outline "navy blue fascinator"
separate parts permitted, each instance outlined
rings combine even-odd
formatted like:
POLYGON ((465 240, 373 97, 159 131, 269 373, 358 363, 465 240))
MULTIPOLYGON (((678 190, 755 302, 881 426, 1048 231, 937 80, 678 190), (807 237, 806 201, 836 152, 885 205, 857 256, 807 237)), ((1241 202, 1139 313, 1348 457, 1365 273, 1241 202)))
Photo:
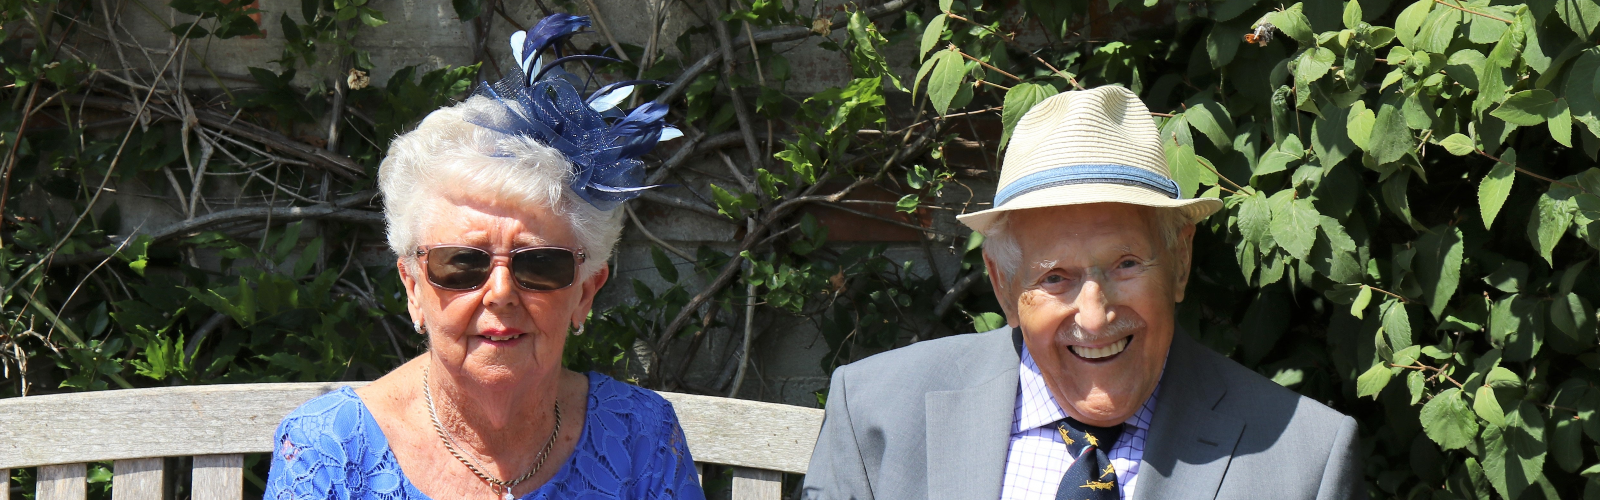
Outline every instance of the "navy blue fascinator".
POLYGON ((626 113, 617 108, 639 84, 664 84, 656 81, 624 81, 602 86, 585 98, 579 89, 587 89, 588 83, 560 67, 566 62, 585 60, 618 61, 601 55, 564 55, 559 44, 591 25, 588 17, 559 13, 545 17, 532 30, 515 32, 510 38, 511 50, 518 65, 497 83, 482 82, 475 95, 486 96, 504 108, 504 113, 471 113, 464 118, 469 122, 502 133, 527 137, 562 152, 572 164, 572 188, 579 197, 599 209, 607 211, 655 186, 643 186, 644 163, 637 158, 651 151, 657 143, 683 136, 680 130, 665 123, 667 105, 650 101, 626 113), (543 57, 548 50, 554 58, 546 64, 543 57))

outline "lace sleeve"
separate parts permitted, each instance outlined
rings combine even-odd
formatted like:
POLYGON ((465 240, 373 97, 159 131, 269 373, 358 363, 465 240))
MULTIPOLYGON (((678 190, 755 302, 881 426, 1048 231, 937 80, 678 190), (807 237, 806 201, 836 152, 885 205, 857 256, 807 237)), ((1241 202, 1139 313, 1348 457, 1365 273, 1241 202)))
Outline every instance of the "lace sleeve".
POLYGON ((346 500, 350 498, 343 486, 343 479, 335 476, 345 469, 331 457, 323 453, 311 441, 300 439, 315 433, 305 432, 303 420, 292 415, 281 423, 274 435, 274 449, 271 467, 263 497, 264 500, 346 500))
POLYGON ((655 437, 651 446, 655 447, 654 453, 641 454, 648 457, 648 462, 642 465, 639 470, 645 471, 636 485, 639 489, 636 498, 684 500, 704 500, 705 496, 700 484, 698 473, 688 448, 685 437, 674 411, 670 403, 662 401, 662 409, 657 430, 650 434, 655 437))

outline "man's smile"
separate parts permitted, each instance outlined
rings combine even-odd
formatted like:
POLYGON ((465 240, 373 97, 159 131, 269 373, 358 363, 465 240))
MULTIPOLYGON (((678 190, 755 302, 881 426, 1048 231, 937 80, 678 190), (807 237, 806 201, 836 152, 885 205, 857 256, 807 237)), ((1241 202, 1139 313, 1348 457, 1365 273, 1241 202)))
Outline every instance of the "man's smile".
POLYGON ((1105 362, 1109 361, 1125 350, 1131 341, 1132 336, 1128 336, 1106 345, 1098 346, 1087 346, 1071 345, 1067 348, 1079 358, 1091 362, 1105 362))

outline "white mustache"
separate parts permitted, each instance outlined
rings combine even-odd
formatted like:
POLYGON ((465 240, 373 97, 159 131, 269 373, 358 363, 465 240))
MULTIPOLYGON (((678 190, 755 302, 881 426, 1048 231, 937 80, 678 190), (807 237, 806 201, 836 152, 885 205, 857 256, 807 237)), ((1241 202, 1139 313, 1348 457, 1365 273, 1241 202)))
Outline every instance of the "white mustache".
POLYGON ((1079 345, 1095 345, 1118 339, 1130 332, 1136 331, 1144 327, 1145 323, 1140 318, 1122 315, 1115 319, 1098 332, 1090 332, 1074 322, 1067 326, 1058 336, 1067 343, 1079 345))

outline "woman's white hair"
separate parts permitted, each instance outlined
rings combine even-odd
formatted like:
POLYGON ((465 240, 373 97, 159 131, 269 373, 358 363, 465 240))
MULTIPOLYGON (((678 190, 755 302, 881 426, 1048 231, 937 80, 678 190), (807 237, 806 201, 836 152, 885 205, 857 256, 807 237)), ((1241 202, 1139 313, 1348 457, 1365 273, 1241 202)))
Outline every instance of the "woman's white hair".
MULTIPOLYGON (((984 235, 983 250, 995 263, 1001 273, 1009 280, 1015 279, 1022 260, 1021 249, 1011 229, 1010 212, 1000 214, 994 222, 989 225, 984 235)), ((1184 227, 1193 223, 1180 210, 1151 208, 1147 211, 1154 219, 1152 228, 1157 231, 1166 251, 1170 255, 1179 250, 1180 234, 1184 227)))
POLYGON ((434 223, 430 204, 439 199, 470 199, 524 211, 547 210, 567 221, 589 258, 580 270, 580 277, 589 276, 607 262, 622 230, 622 210, 602 211, 580 198, 569 187, 572 181, 571 163, 561 152, 527 137, 502 133, 466 121, 467 116, 497 117, 508 112, 501 104, 482 96, 474 96, 458 104, 433 111, 415 129, 395 139, 379 169, 379 185, 384 201, 389 246, 415 270, 415 254, 423 228, 434 223))

